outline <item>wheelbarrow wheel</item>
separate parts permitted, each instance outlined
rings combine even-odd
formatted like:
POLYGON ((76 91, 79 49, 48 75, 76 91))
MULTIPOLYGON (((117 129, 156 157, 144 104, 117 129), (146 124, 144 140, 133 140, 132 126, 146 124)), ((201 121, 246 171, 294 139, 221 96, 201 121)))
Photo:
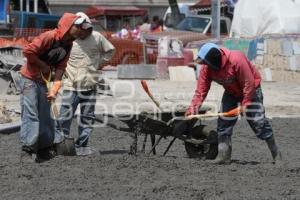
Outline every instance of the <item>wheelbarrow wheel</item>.
POLYGON ((215 159, 218 153, 218 147, 217 132, 213 130, 213 128, 209 126, 200 126, 202 127, 197 127, 192 130, 191 134, 191 138, 194 139, 203 140, 207 140, 209 144, 203 144, 197 145, 189 142, 185 142, 185 149, 187 153, 190 158, 209 159, 215 159))

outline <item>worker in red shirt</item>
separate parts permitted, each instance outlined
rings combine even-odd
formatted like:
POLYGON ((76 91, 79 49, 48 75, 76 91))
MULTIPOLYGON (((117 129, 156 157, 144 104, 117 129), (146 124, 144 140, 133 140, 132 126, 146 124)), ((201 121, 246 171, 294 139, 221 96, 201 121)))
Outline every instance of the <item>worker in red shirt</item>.
POLYGON ((197 83, 197 87, 193 98, 191 104, 185 114, 187 116, 197 113, 199 109, 206 97, 210 88, 212 80, 216 82, 224 87, 225 91, 222 98, 221 107, 221 112, 227 112, 237 108, 238 111, 237 116, 231 117, 219 117, 217 122, 218 144, 218 156, 211 162, 218 164, 227 164, 231 162, 231 149, 232 151, 231 138, 233 128, 237 121, 239 113, 245 114, 247 121, 258 138, 265 140, 271 152, 274 162, 281 161, 281 154, 275 142, 272 128, 265 116, 265 109, 263 103, 263 93, 260 85, 261 81, 261 77, 254 65, 253 66, 243 53, 238 51, 231 51, 225 48, 221 48, 213 43, 206 43, 199 49, 197 62, 202 65, 199 78, 197 83))
POLYGON ((27 60, 26 64, 21 69, 21 79, 20 83, 21 89, 21 117, 22 121, 20 133, 20 137, 22 145, 22 158, 26 157, 33 161, 41 161, 41 159, 49 158, 49 148, 53 146, 54 134, 54 123, 50 113, 50 103, 56 96, 61 86, 61 80, 67 64, 72 46, 72 42, 81 34, 81 29, 76 23, 79 17, 74 14, 69 13, 65 13, 59 21, 56 29, 44 33, 34 38, 32 42, 23 49, 23 53, 27 60), (52 87, 48 90, 46 86, 45 80, 52 76, 52 71, 54 75, 54 81, 52 87))

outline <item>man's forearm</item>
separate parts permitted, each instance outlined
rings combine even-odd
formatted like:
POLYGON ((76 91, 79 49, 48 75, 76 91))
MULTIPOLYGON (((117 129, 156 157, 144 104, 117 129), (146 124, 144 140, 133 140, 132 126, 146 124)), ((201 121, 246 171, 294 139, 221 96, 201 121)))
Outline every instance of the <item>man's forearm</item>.
POLYGON ((50 71, 50 67, 43 61, 39 59, 36 59, 33 64, 34 64, 40 68, 42 73, 45 74, 49 73, 50 71))
POLYGON ((102 69, 105 65, 105 64, 111 60, 115 52, 115 50, 111 50, 109 51, 104 53, 103 57, 101 58, 99 67, 98 69, 102 70, 102 69))
POLYGON ((107 62, 113 57, 115 50, 111 50, 106 52, 105 51, 103 58, 103 60, 107 62))
POLYGON ((55 81, 61 80, 64 73, 64 70, 58 69, 55 71, 54 80, 55 81))

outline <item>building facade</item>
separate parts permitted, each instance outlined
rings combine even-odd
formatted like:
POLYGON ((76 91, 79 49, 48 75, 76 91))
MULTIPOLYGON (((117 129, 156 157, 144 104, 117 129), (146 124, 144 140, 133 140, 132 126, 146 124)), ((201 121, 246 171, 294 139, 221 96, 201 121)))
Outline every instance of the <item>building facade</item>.
MULTIPOLYGON (((169 5, 168 0, 48 0, 48 4, 50 8, 52 13, 60 15, 65 12, 72 12, 74 13, 79 11, 83 11, 89 6, 93 5, 112 6, 136 6, 138 7, 147 9, 150 17, 157 15, 161 17, 163 17, 164 14, 166 10, 169 5)), ((178 3, 196 3, 200 0, 178 0, 178 3)))

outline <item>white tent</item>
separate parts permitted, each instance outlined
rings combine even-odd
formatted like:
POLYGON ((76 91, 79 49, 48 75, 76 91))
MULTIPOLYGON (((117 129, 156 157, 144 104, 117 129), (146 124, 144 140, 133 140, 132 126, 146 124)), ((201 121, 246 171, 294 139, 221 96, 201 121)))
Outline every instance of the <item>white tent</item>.
POLYGON ((265 34, 278 33, 282 34, 289 33, 300 33, 300 0, 239 0, 235 7, 233 22, 232 21, 231 36, 234 37, 252 37, 261 35, 265 34))

